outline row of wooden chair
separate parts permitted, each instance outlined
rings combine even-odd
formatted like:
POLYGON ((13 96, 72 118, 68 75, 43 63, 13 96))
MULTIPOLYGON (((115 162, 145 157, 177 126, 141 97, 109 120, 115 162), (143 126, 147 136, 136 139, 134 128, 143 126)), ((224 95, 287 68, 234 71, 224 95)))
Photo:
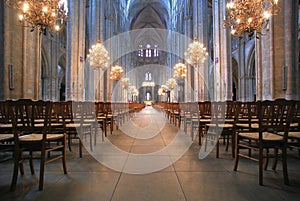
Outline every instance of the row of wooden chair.
POLYGON ((272 168, 275 170, 278 158, 282 159, 284 178, 285 183, 288 184, 287 167, 286 159, 288 147, 295 147, 299 149, 300 145, 300 101, 291 101, 280 99, 273 101, 241 102, 228 101, 224 102, 208 102, 210 101, 195 103, 168 103, 164 105, 165 116, 171 121, 169 122, 176 124, 172 118, 173 108, 175 108, 181 119, 184 124, 184 129, 186 133, 189 126, 193 137, 194 131, 198 129, 199 143, 206 147, 210 143, 216 142, 216 157, 219 157, 219 139, 223 137, 227 152, 231 141, 232 158, 235 158, 234 163, 234 170, 237 170, 239 158, 241 157, 250 159, 259 162, 259 184, 263 184, 263 169, 267 169, 269 158, 275 157, 272 168), (242 150, 247 149, 246 153, 242 150))
POLYGON ((66 136, 64 124, 60 123, 54 123, 52 120, 52 109, 53 105, 51 102, 24 100, 20 100, 16 101, 8 101, 0 103, 6 112, 6 117, 2 116, 4 118, 9 118, 10 120, 5 123, 11 123, 11 129, 6 128, 6 130, 11 132, 11 134, 6 132, 5 135, 11 135, 11 137, 6 138, 2 138, 1 142, 2 148, 6 147, 6 149, 2 149, 0 151, 11 151, 13 154, 14 163, 13 174, 11 185, 11 191, 15 190, 17 182, 19 168, 22 176, 24 173, 23 163, 24 159, 29 159, 31 173, 34 174, 34 166, 33 159, 35 159, 37 153, 40 160, 39 190, 43 190, 44 172, 45 163, 46 164, 55 160, 60 159, 62 160, 63 170, 66 175, 67 173, 66 158, 66 136))
POLYGON ((34 101, 27 99, 22 99, 15 101, 0 101, 0 152, 13 152, 14 164, 13 178, 11 185, 11 191, 15 190, 18 174, 18 168, 23 175, 24 173, 23 160, 29 158, 31 173, 34 174, 34 167, 33 160, 36 155, 35 153, 39 151, 40 165, 39 191, 43 189, 44 171, 44 165, 50 161, 57 159, 62 158, 64 173, 67 174, 66 159, 66 142, 68 142, 69 150, 72 151, 72 143, 75 139, 79 141, 79 156, 82 157, 82 140, 89 140, 91 152, 97 141, 98 134, 100 128, 102 131, 102 139, 107 135, 108 127, 112 135, 114 127, 117 127, 129 119, 130 114, 141 109, 143 105, 127 104, 126 103, 82 102, 68 101, 64 102, 34 101), (53 155, 52 152, 60 152, 60 154, 53 155))

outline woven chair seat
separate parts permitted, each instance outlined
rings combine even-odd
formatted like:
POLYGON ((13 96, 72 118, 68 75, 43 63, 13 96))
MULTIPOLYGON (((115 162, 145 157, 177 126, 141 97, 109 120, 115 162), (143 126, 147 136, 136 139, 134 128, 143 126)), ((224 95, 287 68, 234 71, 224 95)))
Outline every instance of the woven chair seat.
MULTIPOLYGON (((262 134, 263 140, 268 141, 281 141, 283 140, 283 136, 268 132, 263 132, 262 134)), ((256 133, 239 133, 239 136, 254 140, 259 140, 259 134, 258 132, 256 133)))
MULTIPOLYGON (((247 123, 237 123, 236 126, 242 128, 249 128, 249 124, 247 123)), ((252 129, 258 129, 259 128, 259 124, 257 123, 253 123, 251 124, 250 124, 252 129)))
MULTIPOLYGON (((27 134, 29 135, 24 135, 19 137, 20 140, 23 141, 41 141, 43 137, 43 134, 27 134)), ((64 137, 64 134, 47 134, 47 141, 60 139, 64 137)))

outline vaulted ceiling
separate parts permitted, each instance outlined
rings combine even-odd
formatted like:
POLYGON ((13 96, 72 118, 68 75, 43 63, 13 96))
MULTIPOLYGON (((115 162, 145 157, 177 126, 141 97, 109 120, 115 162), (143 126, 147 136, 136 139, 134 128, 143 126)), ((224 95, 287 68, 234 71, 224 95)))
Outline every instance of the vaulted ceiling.
MULTIPOLYGON (((183 5, 183 0, 124 0, 120 2, 122 2, 123 8, 126 8, 127 20, 128 25, 130 30, 140 30, 140 34, 136 35, 135 41, 142 41, 144 40, 162 42, 165 36, 158 37, 160 36, 159 31, 155 34, 149 34, 141 29, 148 28, 152 28, 156 30, 159 29, 170 29, 172 25, 171 18, 173 19, 174 15, 177 15, 178 10, 181 10, 181 8, 175 8, 176 5, 183 5)), ((211 0, 207 0, 209 1, 209 6, 211 6, 211 0)))
POLYGON ((131 0, 128 5, 128 15, 129 21, 131 24, 131 29, 152 28, 167 28, 167 23, 169 15, 169 10, 170 6, 169 4, 169 0, 131 0))

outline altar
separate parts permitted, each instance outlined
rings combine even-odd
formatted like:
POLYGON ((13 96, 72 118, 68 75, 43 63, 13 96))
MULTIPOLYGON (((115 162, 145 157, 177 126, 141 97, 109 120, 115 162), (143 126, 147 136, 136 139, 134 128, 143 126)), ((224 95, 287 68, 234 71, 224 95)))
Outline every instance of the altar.
POLYGON ((152 106, 153 101, 144 101, 145 105, 148 106, 152 106))

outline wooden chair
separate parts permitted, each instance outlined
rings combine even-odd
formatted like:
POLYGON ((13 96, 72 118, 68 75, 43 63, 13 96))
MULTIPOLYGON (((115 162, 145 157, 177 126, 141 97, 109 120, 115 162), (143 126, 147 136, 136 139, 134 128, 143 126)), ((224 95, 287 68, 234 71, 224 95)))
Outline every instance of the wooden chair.
POLYGON ((14 136, 12 132, 12 128, 11 121, 9 121, 8 114, 8 106, 7 101, 0 101, 0 155, 0 164, 1 162, 5 162, 13 157, 12 156, 12 155, 14 148, 13 138, 14 136))
MULTIPOLYGON (((24 158, 24 153, 29 151, 31 173, 34 174, 33 159, 33 153, 39 152, 40 160, 39 190, 43 190, 44 178, 45 164, 58 159, 62 159, 63 170, 65 174, 67 174, 66 157, 66 136, 63 124, 59 130, 57 126, 54 130, 51 126, 51 119, 52 103, 50 102, 38 101, 36 102, 28 100, 20 100, 18 101, 13 101, 9 102, 9 109, 12 120, 14 135, 14 165, 13 176, 11 186, 11 191, 14 191, 16 187, 19 167, 21 165, 24 158), (48 158, 50 152, 55 152, 56 154, 48 158), (35 122, 38 118, 39 122, 35 122), (43 127, 39 125, 43 123, 43 127)), ((21 171, 21 175, 25 172, 21 171)))
POLYGON ((290 147, 299 149, 298 150, 298 154, 300 157, 300 100, 296 101, 295 102, 295 110, 292 122, 292 126, 290 128, 290 132, 289 130, 288 136, 289 142, 288 142, 290 147))
MULTIPOLYGON (((216 141, 216 157, 219 158, 219 139, 223 137, 223 143, 227 145, 226 146, 225 150, 228 151, 229 145, 231 139, 234 139, 234 125, 235 125, 239 110, 237 109, 240 105, 232 101, 229 101, 225 102, 213 102, 211 106, 212 111, 211 116, 211 122, 206 124, 205 125, 205 129, 206 133, 205 138, 205 146, 207 146, 208 141, 216 141)), ((232 157, 234 157, 234 142, 232 142, 232 157)))
POLYGON ((248 130, 241 129, 237 129, 235 134, 236 138, 236 143, 235 152, 236 150, 234 165, 234 171, 236 171, 238 166, 239 158, 241 157, 245 158, 250 159, 259 163, 259 184, 263 186, 263 170, 268 166, 264 165, 264 161, 267 162, 269 158, 273 157, 282 159, 282 164, 284 180, 285 185, 289 183, 288 177, 287 164, 287 141, 289 128, 293 113, 294 106, 294 102, 280 99, 279 100, 258 102, 257 105, 258 122, 258 126, 257 130, 247 129, 248 130), (245 154, 241 151, 242 149, 251 150, 255 150, 258 152, 258 156, 253 155, 245 154), (280 156, 277 151, 272 155, 269 151, 270 149, 281 150, 280 156), (279 135, 280 131, 284 133, 283 135, 279 135))
POLYGON ((62 102, 60 103, 60 107, 61 115, 63 116, 63 120, 65 123, 67 137, 69 150, 72 151, 72 148, 73 140, 78 140, 79 142, 79 156, 81 159, 82 155, 82 150, 83 146, 82 141, 83 138, 89 138, 90 146, 91 151, 93 146, 92 143, 92 134, 93 124, 89 122, 84 122, 84 118, 86 117, 85 108, 84 109, 85 103, 80 102, 76 102, 68 101, 66 102, 62 102))

